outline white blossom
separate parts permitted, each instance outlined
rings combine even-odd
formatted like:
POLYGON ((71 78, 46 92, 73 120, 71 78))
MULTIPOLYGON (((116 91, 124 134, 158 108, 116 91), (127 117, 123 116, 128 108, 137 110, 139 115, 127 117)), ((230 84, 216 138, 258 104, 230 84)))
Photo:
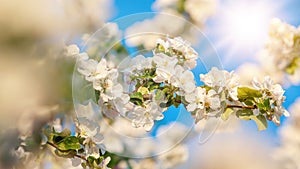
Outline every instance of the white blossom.
POLYGON ((50 124, 56 132, 62 132, 63 130, 62 123, 62 119, 61 118, 57 118, 52 122, 50 123, 52 124, 50 124))
POLYGON ((114 102, 114 106, 115 104, 116 109, 120 114, 125 115, 126 112, 130 111, 127 106, 129 103, 130 97, 126 94, 121 94, 120 96, 113 100, 114 102))
POLYGON ((113 73, 116 71, 114 70, 109 70, 107 66, 107 62, 105 59, 101 59, 101 60, 99 63, 96 61, 92 59, 82 60, 84 59, 80 60, 78 70, 82 75, 84 75, 87 81, 94 82, 94 81, 103 79, 109 75, 109 73, 113 73))
POLYGON ((275 76, 285 73, 286 77, 281 76, 281 83, 287 83, 286 80, 288 80, 294 84, 298 84, 300 81, 300 79, 298 75, 300 70, 299 64, 300 60, 299 58, 300 48, 300 29, 288 24, 283 22, 276 18, 271 21, 269 32, 269 38, 267 42, 263 51, 263 55, 261 55, 259 59, 260 59, 262 66, 267 68, 268 72, 275 72, 270 75, 275 76), (268 62, 265 61, 267 58, 268 62))
MULTIPOLYGON (((92 82, 93 84, 93 88, 96 90, 100 91, 100 96, 99 102, 102 106, 106 106, 103 108, 107 110, 103 113, 107 113, 108 116, 113 115, 107 112, 115 112, 116 108, 113 104, 112 100, 118 101, 121 104, 120 99, 123 99, 123 104, 125 104, 129 100, 129 96, 125 95, 124 94, 123 86, 119 83, 117 81, 118 75, 118 71, 114 67, 114 65, 111 65, 110 62, 106 61, 106 59, 102 59, 99 63, 95 60, 86 58, 83 58, 79 60, 79 66, 78 71, 83 75, 84 75, 86 80, 92 82)), ((113 114, 117 114, 118 113, 113 113, 113 114)))
POLYGON ((175 87, 179 87, 185 94, 193 92, 196 87, 193 73, 189 70, 184 70, 184 68, 182 66, 178 65, 176 65, 174 74, 173 75, 171 78, 171 84, 175 86, 175 87))
POLYGON ((92 120, 88 120, 87 118, 81 117, 83 118, 78 118, 79 124, 77 125, 79 132, 81 136, 86 138, 84 144, 90 141, 94 142, 96 144, 101 144, 103 140, 103 137, 100 132, 100 127, 98 123, 92 120))
POLYGON ((85 76, 85 79, 88 81, 93 81, 94 74, 95 74, 98 63, 97 61, 92 59, 88 59, 88 56, 86 55, 84 56, 87 56, 79 60, 78 65, 78 72, 85 76), (91 77, 93 78, 90 78, 91 77))
POLYGON ((197 59, 198 55, 198 53, 192 48, 190 43, 189 42, 184 40, 180 37, 176 37, 174 38, 167 38, 168 43, 169 41, 169 46, 172 48, 182 52, 187 60, 192 59, 197 59))
POLYGON ((139 55, 131 59, 132 64, 130 65, 130 69, 135 70, 140 70, 138 71, 145 69, 149 69, 153 67, 152 64, 152 58, 150 57, 147 58, 142 55, 139 55))
POLYGON ((261 90, 264 95, 264 97, 272 99, 270 101, 271 104, 274 104, 274 108, 273 106, 274 111, 274 115, 272 119, 272 120, 276 125, 280 125, 280 118, 282 115, 287 116, 289 116, 289 114, 282 105, 285 99, 284 92, 280 84, 274 84, 273 80, 268 76, 267 75, 262 83, 261 83, 256 80, 256 78, 253 79, 253 85, 256 89, 261 90))
POLYGON ((80 51, 79 47, 75 44, 70 44, 72 45, 65 46, 64 50, 65 54, 65 56, 70 57, 75 57, 79 55, 80 51))
POLYGON ((165 82, 170 82, 170 80, 172 76, 176 65, 178 61, 176 58, 172 57, 169 56, 162 53, 159 53, 155 55, 154 54, 153 61, 156 65, 156 76, 153 80, 158 83, 165 82))
POLYGON ((220 70, 215 67, 214 66, 211 70, 211 71, 204 75, 205 74, 200 74, 200 78, 207 86, 218 89, 217 90, 217 93, 221 93, 223 90, 227 90, 230 97, 234 100, 238 100, 237 97, 237 89, 239 85, 239 79, 237 75, 232 72, 228 72, 224 70, 220 70))
POLYGON ((300 32, 297 28, 282 22, 278 19, 273 19, 270 25, 270 27, 269 34, 270 38, 266 45, 266 49, 270 52, 269 53, 274 60, 275 64, 281 69, 283 69, 290 64, 292 60, 295 56, 294 55, 295 50, 298 47, 293 45, 300 45, 300 44, 295 44, 294 39, 297 36, 299 36, 300 32))
POLYGON ((264 81, 262 83, 258 82, 256 78, 254 78, 252 82, 254 87, 259 90, 264 91, 266 90, 271 92, 271 93, 270 97, 275 101, 282 101, 284 98, 283 93, 284 95, 284 91, 281 86, 282 85, 276 84, 274 84, 273 80, 268 76, 267 75, 264 79, 264 81))
POLYGON ((91 100, 88 100, 86 104, 76 104, 75 107, 77 117, 83 117, 89 120, 93 120, 98 114, 99 112, 100 114, 99 110, 99 106, 95 103, 94 102, 94 101, 90 99, 91 100))
POLYGON ((193 92, 189 94, 185 95, 185 100, 189 103, 186 108, 187 108, 188 111, 192 112, 192 113, 196 120, 196 123, 204 118, 206 118, 210 116, 216 116, 220 113, 221 103, 220 97, 216 91, 212 89, 207 92, 205 88, 197 87, 194 92, 193 92))
POLYGON ((205 88, 197 87, 194 92, 193 92, 189 94, 185 95, 185 99, 189 104, 187 106, 187 110, 191 112, 197 109, 203 109, 205 108, 205 104, 206 90, 205 88))
POLYGON ((132 121, 133 126, 138 127, 143 127, 146 131, 150 131, 152 128, 154 124, 154 120, 160 120, 164 117, 160 109, 159 104, 158 106, 155 102, 151 102, 148 104, 146 104, 146 107, 138 106, 135 107, 132 113, 130 111, 128 117, 133 120, 132 121))
POLYGON ((174 55, 171 56, 173 57, 177 57, 179 61, 184 63, 178 63, 180 64, 186 68, 191 69, 195 68, 197 64, 198 53, 192 48, 190 43, 187 41, 185 41, 180 37, 171 38, 167 37, 165 41, 161 39, 159 39, 157 40, 157 44, 161 45, 163 47, 164 51, 164 53, 172 53, 172 51, 181 52, 180 56, 174 55))

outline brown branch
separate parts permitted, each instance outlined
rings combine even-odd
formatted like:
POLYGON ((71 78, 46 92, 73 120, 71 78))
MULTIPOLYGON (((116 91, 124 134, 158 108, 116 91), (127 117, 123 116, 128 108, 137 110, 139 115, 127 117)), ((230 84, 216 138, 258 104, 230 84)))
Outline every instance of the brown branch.
MULTIPOLYGON (((62 150, 56 145, 48 141, 45 143, 51 146, 57 150, 61 152, 67 152, 70 150, 62 150)), ((76 154, 73 156, 81 159, 87 162, 88 162, 85 157, 77 154, 76 154)))
POLYGON ((147 80, 144 82, 137 88, 133 91, 130 93, 134 93, 137 92, 139 88, 143 87, 148 81, 147 80))
POLYGON ((235 108, 248 109, 257 109, 257 106, 256 105, 250 106, 234 105, 227 105, 227 108, 235 108))

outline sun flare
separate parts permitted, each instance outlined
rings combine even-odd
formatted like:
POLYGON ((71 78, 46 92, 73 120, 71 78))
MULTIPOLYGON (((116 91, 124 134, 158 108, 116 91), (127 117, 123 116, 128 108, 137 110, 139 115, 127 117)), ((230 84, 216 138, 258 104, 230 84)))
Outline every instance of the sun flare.
POLYGON ((220 13, 215 19, 216 25, 213 31, 218 35, 217 39, 216 48, 219 50, 225 50, 226 59, 230 61, 232 57, 241 54, 240 52, 242 51, 247 53, 252 52, 251 55, 254 55, 254 51, 258 51, 259 49, 263 47, 265 41, 268 35, 269 24, 274 15, 277 8, 269 1, 238 1, 240 2, 225 1, 227 2, 220 5, 220 13))

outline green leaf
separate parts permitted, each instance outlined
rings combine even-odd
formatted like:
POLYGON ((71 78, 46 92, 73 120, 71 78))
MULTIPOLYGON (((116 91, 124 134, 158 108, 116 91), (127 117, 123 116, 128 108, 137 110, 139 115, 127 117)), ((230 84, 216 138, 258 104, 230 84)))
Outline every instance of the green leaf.
POLYGON ((130 96, 130 101, 135 104, 138 105, 142 105, 144 100, 143 97, 142 93, 138 92, 134 92, 136 93, 132 93, 130 96))
POLYGON ((171 89, 170 90, 169 86, 164 86, 163 90, 161 90, 165 93, 170 93, 171 89))
POLYGON ((148 88, 154 84, 155 84, 155 82, 151 80, 148 81, 148 82, 144 84, 145 85, 143 86, 148 88))
POLYGON ((143 101, 143 96, 141 92, 135 92, 130 95, 130 99, 137 99, 143 101))
POLYGON ((270 110, 271 108, 270 101, 269 97, 268 99, 261 101, 263 102, 257 103, 257 106, 262 114, 263 114, 270 110))
POLYGON ((253 115, 253 111, 250 109, 241 109, 243 110, 239 110, 236 112, 236 116, 241 119, 244 120, 251 120, 251 116, 253 115))
POLYGON ((240 101, 244 101, 248 99, 253 100, 254 100, 254 97, 262 97, 262 93, 258 90, 246 87, 239 87, 238 90, 238 98, 240 101))
POLYGON ((251 120, 254 120, 255 121, 259 131, 267 129, 268 125, 266 118, 264 115, 260 115, 256 116, 251 116, 251 120))
POLYGON ((55 154, 60 157, 71 158, 75 157, 73 156, 76 155, 76 150, 72 150, 61 152, 63 151, 55 150, 55 154))
POLYGON ((245 100, 244 103, 248 106, 253 106, 254 104, 252 100, 245 100))
POLYGON ((151 91, 152 91, 159 88, 160 84, 154 84, 150 86, 149 89, 151 91))
POLYGON ((100 98, 100 91, 96 90, 95 91, 96 102, 97 104, 100 98))
POLYGON ((87 159, 87 162, 88 160, 89 164, 93 164, 93 162, 97 159, 95 157, 91 156, 90 155, 87 159))
POLYGON ((221 114, 221 119, 225 121, 229 119, 227 118, 231 117, 229 116, 235 111, 231 108, 227 108, 224 113, 221 114))
POLYGON ((57 144, 57 145, 59 149, 64 151, 65 150, 75 150, 80 149, 80 145, 79 140, 77 137, 73 136, 70 136, 63 139, 63 140, 58 143, 57 144))
POLYGON ((155 83, 153 80, 149 80, 144 86, 148 88, 150 92, 151 91, 152 91, 159 88, 160 86, 160 84, 159 83, 155 83))
POLYGON ((60 142, 64 139, 64 137, 57 135, 53 135, 53 139, 52 140, 54 144, 56 144, 60 142))
POLYGON ((52 133, 50 138, 52 138, 48 140, 52 141, 55 145, 56 144, 60 142, 65 138, 71 135, 71 133, 70 129, 66 129, 68 128, 65 129, 61 132, 60 133, 53 131, 55 133, 52 133))
POLYGON ((263 103, 264 105, 267 109, 266 109, 267 111, 270 107, 270 98, 267 99, 263 101, 265 102, 263 103))

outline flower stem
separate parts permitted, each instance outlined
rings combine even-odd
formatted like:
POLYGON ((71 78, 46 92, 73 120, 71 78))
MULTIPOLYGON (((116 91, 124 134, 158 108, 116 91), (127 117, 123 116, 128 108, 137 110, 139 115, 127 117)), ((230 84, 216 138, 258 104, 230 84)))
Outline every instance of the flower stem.
MULTIPOLYGON (((56 145, 55 144, 48 141, 45 143, 51 146, 57 150, 61 152, 67 152, 70 150, 62 150, 56 145)), ((81 159, 87 162, 87 159, 83 156, 76 154, 73 156, 81 159)))

